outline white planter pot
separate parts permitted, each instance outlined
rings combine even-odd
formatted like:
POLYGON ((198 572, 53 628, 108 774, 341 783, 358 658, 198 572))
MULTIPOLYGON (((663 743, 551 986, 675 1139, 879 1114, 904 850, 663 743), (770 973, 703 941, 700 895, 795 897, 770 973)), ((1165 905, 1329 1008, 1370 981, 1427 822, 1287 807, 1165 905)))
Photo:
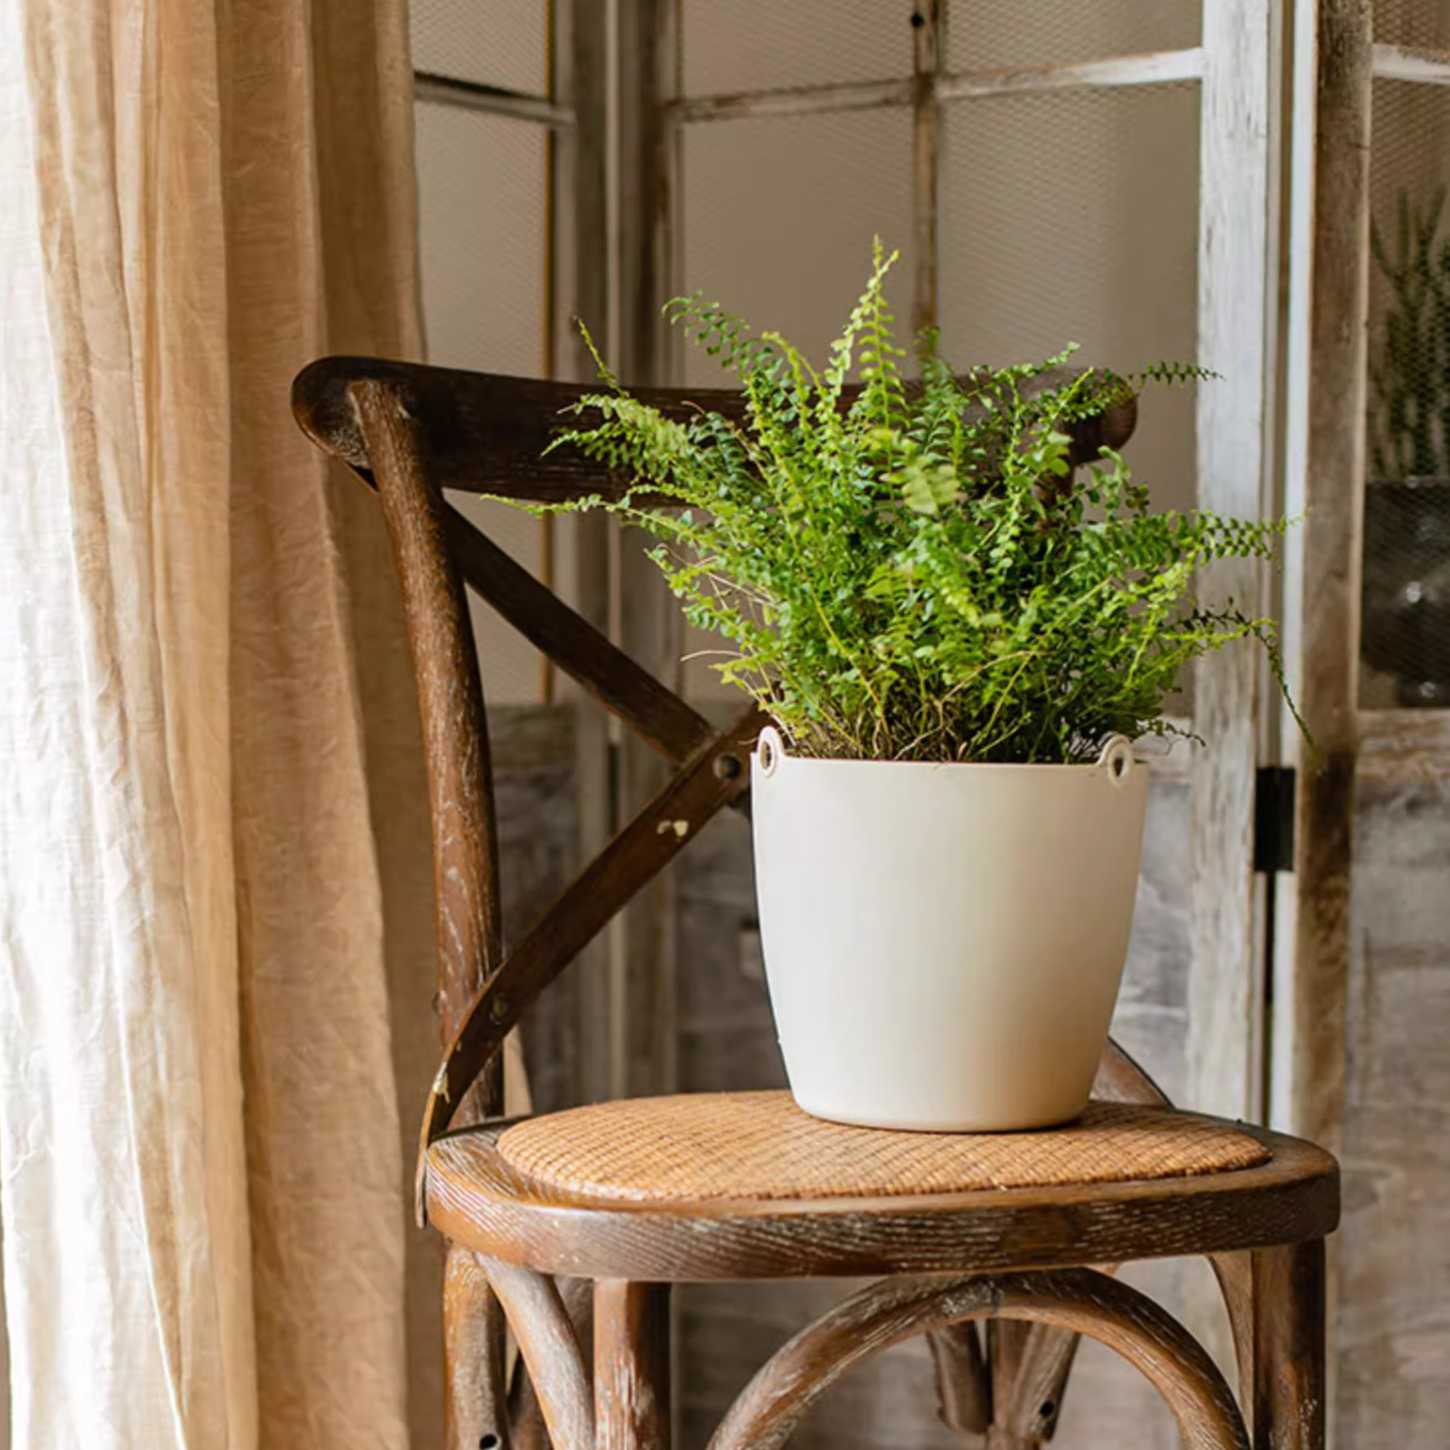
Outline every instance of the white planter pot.
POLYGON ((821 760, 787 756, 777 731, 767 727, 752 760, 753 814, 760 924, 767 980, 788 1077, 798 1105, 817 1117, 867 1126, 954 1131, 1022 1129, 1067 1121, 1083 1111, 1106 1039, 1127 949, 1142 840, 1147 774, 1124 737, 1114 737, 1095 765, 984 765, 821 760))

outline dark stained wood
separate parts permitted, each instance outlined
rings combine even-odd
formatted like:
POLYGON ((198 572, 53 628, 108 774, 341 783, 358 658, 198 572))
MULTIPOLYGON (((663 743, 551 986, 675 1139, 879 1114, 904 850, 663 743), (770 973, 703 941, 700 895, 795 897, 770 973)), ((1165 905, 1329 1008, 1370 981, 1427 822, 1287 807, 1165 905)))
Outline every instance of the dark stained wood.
POLYGON ((1333 202, 1314 206, 1307 443, 1300 554, 1306 565, 1286 587, 1300 587, 1302 621, 1297 699, 1318 748, 1303 760, 1296 800, 1293 955, 1289 977, 1289 1125, 1337 1147, 1343 1115, 1349 947, 1349 899, 1357 722, 1360 589, 1366 414, 1370 133, 1372 104, 1371 0, 1327 0, 1320 6, 1314 167, 1316 194, 1333 202))
MULTIPOLYGON (((549 1437, 538 1395, 526 1363, 519 1357, 509 1390, 508 1411, 512 1441, 511 1450, 550 1450, 549 1437)), ((573 1327, 583 1363, 591 1363, 593 1354, 593 1284, 587 1280, 558 1278, 555 1282, 566 1314, 573 1327)))
POLYGON ((448 1246, 443 1291, 443 1316, 445 1387, 445 1444, 448 1450, 476 1450, 492 1436, 498 1450, 513 1450, 509 1429, 510 1419, 504 1383, 505 1352, 503 1311, 475 1254, 459 1245, 448 1246))
POLYGON ((1256 1250, 1253 1255, 1253 1360, 1252 1419, 1255 1445, 1270 1450, 1323 1450, 1326 1413, 1325 1338, 1325 1246, 1320 1240, 1256 1250))
POLYGON ((1024 1320, 995 1318, 988 1321, 988 1358, 993 1408, 992 1420, 987 1437, 987 1450, 1032 1450, 1032 1441, 1013 1426, 1008 1412, 1014 1400, 1016 1387, 1023 1368, 1022 1358, 1031 1324, 1024 1320))
POLYGON ((1116 1041, 1110 1039, 1095 1077, 1092 1096, 1106 1101, 1161 1106, 1169 1106, 1169 1099, 1146 1072, 1116 1041))
POLYGON ((749 777, 744 765, 764 720, 753 705, 695 756, 581 874, 504 963, 471 1008, 449 1048, 425 1110, 419 1165, 419 1208, 423 1209, 428 1145, 444 1130, 474 1079, 495 1056, 520 1014, 612 917, 622 903, 673 858, 715 812, 745 791, 749 777))
POLYGON ((992 1385, 976 1324, 966 1322, 945 1326, 927 1334, 928 1347, 932 1357, 941 1419, 950 1428, 965 1435, 979 1435, 985 1433, 991 1421, 992 1385))
POLYGON ((594 1403, 598 1450, 668 1450, 670 1435, 670 1362, 669 1285, 607 1280, 596 1284, 594 1299, 594 1403))
POLYGON ((713 733, 708 722, 575 612, 451 506, 444 503, 441 513, 445 535, 463 579, 533 644, 610 711, 625 721, 658 752, 676 763, 690 757, 713 733))
POLYGON ((506 1312, 522 1358, 527 1367, 554 1450, 594 1450, 594 1419, 590 1372, 574 1326, 554 1279, 510 1263, 491 1261, 484 1265, 491 1283, 506 1312))
MULTIPOLYGON (((1058 1325, 1099 1340, 1128 1360, 1154 1384, 1173 1412, 1189 1450, 1249 1450, 1249 1440, 1232 1394, 1211 1358, 1177 1322, 1144 1295, 1104 1275, 1081 1269, 947 1280, 933 1277, 896 1278, 872 1284, 802 1331, 768 1362, 741 1394, 710 1443, 710 1450, 778 1450, 816 1399, 852 1365, 896 1343, 942 1325, 969 1320, 990 1320, 996 1336, 1003 1324, 1027 1321, 1058 1325)), ((993 1431, 987 1443, 994 1449, 1015 1443, 993 1431)))
POLYGON ((1338 1222, 1338 1169, 1330 1155, 1301 1141, 1244 1125, 1274 1156, 1260 1167, 1182 1179, 859 1199, 707 1201, 636 1205, 547 1190, 513 1171, 493 1147, 505 1125, 491 1124, 441 1137, 428 1152, 428 1215, 444 1233, 493 1257, 509 1257, 549 1272, 668 1282, 962 1271, 966 1265, 986 1273, 1028 1264, 1053 1267, 1234 1250, 1321 1237, 1338 1222))
MULTIPOLYGON (((502 929, 492 771, 482 685, 467 604, 445 537, 441 496, 430 486, 419 465, 416 423, 402 412, 390 390, 377 382, 361 381, 353 397, 362 434, 367 440, 400 583, 423 730, 433 841, 437 1012, 442 1040, 448 1043, 464 1023, 468 1009, 500 962, 502 929)), ((505 1435, 503 1323, 489 1286, 456 1247, 450 1249, 444 1281, 445 1437, 450 1450, 472 1450, 486 1433, 505 1435)), ((501 1056, 471 1082, 467 1114, 480 1119, 503 1109, 501 1056)))
MULTIPOLYGON (((590 496, 620 498, 635 480, 610 473, 575 450, 544 451, 560 428, 572 421, 562 410, 600 387, 461 371, 364 357, 330 357, 312 363, 293 381, 293 412, 307 436, 371 482, 372 460, 348 391, 356 381, 375 380, 393 387, 415 428, 422 470, 435 487, 466 490, 537 502, 564 502, 590 496)), ((1108 409, 1102 417, 1085 419, 1071 425, 1073 465, 1094 458, 1103 444, 1117 448, 1126 443, 1136 425, 1137 400, 1129 399, 1108 409)), ((639 386, 632 393, 680 420, 704 408, 738 420, 745 407, 740 393, 721 389, 674 389, 639 386)), ((1044 388, 1063 382, 1080 370, 1062 369, 1047 371, 1027 386, 1044 388)), ((857 390, 851 387, 843 396, 847 406, 857 390)))
POLYGON ((1017 1372, 1010 1386, 1010 1395, 996 1412, 1006 1432, 1026 1445, 1034 1446, 1052 1437, 1060 1416, 1069 1376, 1080 1337, 1054 1325, 1034 1322, 1030 1327, 1019 1352, 1017 1372))
POLYGON ((1251 1251, 1210 1255, 1210 1261, 1228 1314, 1234 1347, 1240 1400, 1246 1406, 1251 1402, 1253 1379, 1254 1332, 1253 1263, 1251 1251))
MULTIPOLYGON (((482 687, 465 595, 449 553, 440 495, 429 485, 417 460, 417 426, 386 387, 367 380, 356 385, 357 412, 375 464, 377 484, 401 582, 405 615, 418 692, 433 825, 439 1013, 445 1039, 458 1033, 470 1004, 499 965, 502 926, 499 902, 496 820, 492 807, 492 776, 482 687)), ((499 1098, 485 1106, 494 1113, 502 1106, 499 1098)))
POLYGON ((937 325, 938 261, 939 161, 941 116, 936 87, 945 62, 944 20, 946 7, 941 0, 919 0, 913 17, 912 133, 912 223, 914 262, 912 306, 912 331, 914 336, 937 325))

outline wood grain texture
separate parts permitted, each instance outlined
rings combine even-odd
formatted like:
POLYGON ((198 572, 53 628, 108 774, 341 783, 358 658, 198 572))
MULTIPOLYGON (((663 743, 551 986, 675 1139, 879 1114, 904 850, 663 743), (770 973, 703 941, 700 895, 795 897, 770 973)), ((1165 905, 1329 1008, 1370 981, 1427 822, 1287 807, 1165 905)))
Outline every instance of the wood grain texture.
POLYGON ((1325 1338, 1325 1252, 1323 1242, 1314 1241, 1256 1251, 1253 1255, 1253 1358, 1252 1421, 1255 1446, 1267 1450, 1324 1450, 1326 1417, 1325 1338))
MULTIPOLYGON (((418 691, 433 827, 439 1015, 445 1039, 460 1029, 469 1005, 500 964, 502 927, 498 881, 496 817, 492 809, 492 773, 482 687, 466 600, 446 542, 442 499, 425 478, 418 462, 418 430, 390 390, 377 382, 359 382, 355 396, 361 428, 375 462, 377 482, 402 588, 405 617, 418 691)), ((499 1112, 497 1094, 484 1111, 499 1112)))
POLYGON ((1022 1370, 1023 1353, 1032 1324, 1026 1320, 992 1316, 987 1323, 988 1364, 992 1399, 992 1418, 987 1437, 988 1450, 1033 1450, 1033 1440, 1013 1426, 1010 1410, 1022 1370))
POLYGON ((863 1199, 713 1201, 708 1203, 616 1204, 546 1189, 513 1172, 493 1146, 507 1124, 493 1124, 444 1136, 428 1149, 428 1218, 451 1238, 485 1253, 554 1273, 668 1282, 996 1270, 1028 1264, 1045 1267, 1217 1252, 1321 1237, 1333 1228, 1338 1216, 1337 1168, 1332 1157, 1306 1143, 1246 1126, 1274 1155, 1264 1166, 1190 1179, 863 1199))
POLYGON ((446 539, 463 579, 528 640, 604 707, 624 721, 664 758, 677 762, 687 759, 711 734, 708 722, 633 658, 556 597, 554 593, 452 507, 444 503, 440 512, 446 539))
MULTIPOLYGON (((464 593, 445 538, 441 499, 419 468, 417 430, 385 385, 364 380, 352 395, 362 435, 367 439, 402 594, 405 622, 416 683, 428 784, 433 847, 437 1010, 440 1034, 445 1044, 462 1027, 468 1007, 500 965, 502 934, 497 831, 488 730, 477 654, 464 593)), ((445 1265, 443 1292, 445 1439, 451 1450, 470 1450, 487 1433, 504 1434, 502 1322, 486 1281, 481 1281, 458 1250, 450 1249, 445 1265)), ((468 1084, 469 1099, 457 1102, 465 1118, 483 1118, 503 1110, 502 1058, 468 1084)))
POLYGON ((1296 802, 1293 947, 1288 976, 1288 1127, 1334 1146, 1339 1142, 1343 1103, 1353 786, 1355 771, 1366 393, 1366 321, 1368 313, 1369 136, 1371 101, 1369 0, 1321 0, 1315 171, 1316 194, 1334 202, 1315 206, 1309 356, 1309 415, 1302 549, 1302 637, 1297 670, 1299 705, 1316 740, 1315 758, 1305 760, 1296 802))
POLYGON ((944 27, 946 8, 939 0, 919 0, 913 15, 912 164, 912 222, 914 266, 912 300, 912 332, 915 336, 937 325, 939 155, 940 112, 935 89, 945 58, 944 27))
POLYGON ((670 1439, 670 1286, 608 1280, 595 1285, 594 1384, 597 1450, 668 1450, 670 1439))
MULTIPOLYGON (((943 1281, 934 1277, 901 1277, 869 1286, 797 1336, 766 1364, 742 1393, 711 1442, 710 1450, 778 1450, 816 1399, 853 1364, 901 1340, 942 1325, 969 1320, 990 1320, 998 1337, 1004 1321, 1015 1322, 1006 1335, 1017 1340, 1016 1322, 1048 1322, 1100 1340, 1134 1364, 1168 1400, 1189 1450, 1249 1450, 1249 1441, 1232 1395, 1212 1361, 1179 1324, 1140 1293, 1089 1269, 943 1281)), ((1014 1450, 1011 1439, 1000 1437, 988 1445, 1014 1450)))
MULTIPOLYGON (((1197 391, 1198 507, 1252 519, 1265 515, 1265 420, 1269 174, 1270 0, 1221 0, 1204 8, 1200 155, 1198 360, 1225 375, 1197 391)), ((1194 755, 1191 796, 1189 1080, 1183 1099, 1201 1109, 1230 1116, 1256 1116, 1262 1022, 1262 960, 1253 917, 1253 828, 1261 659, 1245 647, 1212 653, 1195 664, 1194 729, 1208 744, 1194 755)), ((1204 573, 1199 595, 1218 606, 1229 600, 1249 616, 1261 614, 1262 566, 1257 560, 1220 561, 1204 573)))
MULTIPOLYGON (((753 706, 692 759, 566 890, 546 916, 508 957, 470 1008, 448 1049, 426 1109, 422 1129, 423 1150, 448 1124, 457 1106, 479 1073, 492 1059, 522 1012, 613 916, 615 910, 670 860, 714 812, 744 792, 748 778, 743 766, 764 719, 753 706)), ((419 1171, 420 1208, 427 1156, 420 1150, 419 1171)))
MULTIPOLYGON (((316 360, 302 371, 293 383, 292 408, 301 429, 319 446, 354 469, 365 482, 372 482, 370 454, 348 393, 354 382, 369 380, 390 384, 415 428, 422 470, 436 488, 467 490, 523 500, 565 502, 596 494, 605 498, 620 498, 635 480, 608 471, 576 450, 562 449, 543 455, 556 433, 572 420, 562 412, 597 386, 478 373, 365 357, 338 356, 316 360)), ((1137 416, 1137 400, 1129 399, 1098 416, 1070 424, 1070 461, 1079 465, 1096 456, 1101 446, 1122 447, 1133 433, 1137 416)), ((640 387, 631 391, 679 421, 704 408, 738 420, 744 415, 742 394, 722 389, 640 387)), ((1061 385, 1082 370, 1065 368, 1049 370, 1025 385, 1023 391, 1061 385)), ((849 407, 859 389, 853 386, 843 391, 842 406, 849 407)))
POLYGON ((443 1296, 445 1443, 447 1450, 476 1450, 491 1437, 498 1450, 511 1450, 510 1421, 505 1382, 505 1316, 481 1264, 471 1251, 451 1244, 446 1254, 443 1296))
MULTIPOLYGON (((1094 88, 1151 85, 1198 79, 1202 72, 1202 55, 1198 47, 1083 61, 1063 61, 941 74, 934 89, 938 103, 967 99, 1094 88)), ((671 121, 691 124, 753 118, 797 116, 826 112, 885 109, 913 105, 917 92, 912 78, 775 88, 761 91, 686 97, 669 105, 671 121)))
MULTIPOLYGON (((674 0, 625 0, 618 10, 620 198, 617 216, 619 334, 616 364, 628 386, 656 386, 669 381, 672 332, 660 314, 666 299, 684 290, 674 264, 679 233, 671 212, 678 193, 677 139, 661 108, 677 88, 674 0)), ((668 1092, 676 1085, 676 922, 673 873, 660 873, 644 884, 622 910, 614 968, 620 1050, 615 1067, 616 1096, 668 1092)), ((680 608, 648 551, 657 542, 643 530, 628 526, 620 532, 617 565, 620 642, 626 651, 674 689, 681 684, 684 626, 680 608)), ((667 772, 635 739, 623 739, 618 754, 618 789, 622 812, 630 813, 666 785, 667 772)))
POLYGON ((496 1295, 503 1306, 531 1380, 554 1450, 594 1450, 594 1417, 590 1370, 584 1357, 576 1330, 554 1279, 517 1265, 489 1260, 483 1264, 496 1295))
POLYGON ((1343 1138, 1345 1225, 1331 1247, 1337 1249, 1337 1307, 1332 1315, 1335 1440, 1343 1446, 1393 1446, 1397 1450, 1443 1450, 1450 1417, 1450 1104, 1450 1056, 1445 1042, 1450 1009, 1450 773, 1433 780, 1366 776, 1362 770, 1356 795, 1346 1093, 1343 1138))
POLYGON ((992 1382, 976 1324, 964 1322, 945 1326, 927 1333, 927 1342, 932 1359, 941 1421, 947 1426, 964 1435, 983 1435, 991 1424, 993 1399, 992 1382))
MULTIPOLYGON (((608 117, 609 6, 572 4, 552 7, 556 21, 566 29, 567 86, 579 124, 561 147, 561 165, 570 178, 572 201, 573 310, 600 338, 611 335, 608 251, 597 243, 608 230, 608 172, 611 150, 608 117)), ((608 944, 598 938, 582 951, 568 989, 577 1025, 578 1050, 572 1060, 579 1091, 576 1100, 591 1101, 606 1097, 611 1089, 611 1042, 602 1025, 609 1022, 608 944)), ((609 721, 597 711, 578 710, 576 731, 578 848, 575 869, 592 859, 607 843, 615 822, 609 721)), ((602 636, 609 632, 611 584, 610 548, 611 520, 601 514, 580 514, 569 525, 573 557, 571 602, 581 618, 602 636)), ((596 366, 578 329, 570 325, 566 376, 583 383, 595 377, 596 366)))

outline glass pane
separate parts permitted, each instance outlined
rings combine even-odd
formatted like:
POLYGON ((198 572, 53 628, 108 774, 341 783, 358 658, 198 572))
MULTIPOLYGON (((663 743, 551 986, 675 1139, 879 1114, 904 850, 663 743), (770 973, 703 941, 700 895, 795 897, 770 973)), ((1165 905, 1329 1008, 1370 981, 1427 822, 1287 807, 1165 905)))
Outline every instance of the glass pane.
POLYGON ((1450 43, 1450 4, 1445 0, 1375 0, 1373 8, 1373 26, 1375 39, 1380 42, 1403 46, 1444 50, 1450 43))
MULTIPOLYGON (((958 103, 947 108, 941 222, 941 320, 943 353, 958 367, 1037 360, 1079 342, 1078 360, 1131 371, 1160 360, 1201 362, 1227 372, 1234 359, 1196 359, 1197 270, 1198 87, 1183 85, 1004 97, 958 103)), ((1189 389, 1151 389, 1142 401, 1139 427, 1125 454, 1160 507, 1191 507, 1194 495, 1194 401, 1189 389)))
MULTIPOLYGON (((420 220, 420 257, 424 316, 431 363, 452 367, 536 376, 544 369, 545 133, 537 126, 435 103, 419 103, 415 111, 420 220)), ((538 653, 488 608, 473 599, 473 617, 489 700, 500 703, 538 700, 541 679, 538 653)), ((542 545, 540 522, 505 505, 474 499, 455 500, 493 539, 529 568, 538 569, 542 545)))
POLYGON ((1056 3, 1021 4, 1019 0, 952 0, 948 30, 947 61, 952 72, 1081 60, 1195 47, 1201 38, 1201 0, 1139 0, 1129 5, 1120 0, 1060 0, 1056 3))
POLYGON ((896 78, 912 72, 912 0, 730 0, 682 0, 681 27, 684 91, 688 96, 896 78))
POLYGON ((411 0, 410 27, 413 66, 418 71, 540 95, 547 89, 547 0, 411 0))
POLYGON ((1364 525, 1361 702, 1367 706, 1450 706, 1450 223, 1444 189, 1450 181, 1450 90, 1398 81, 1376 81, 1374 89, 1370 195, 1371 229, 1367 478, 1364 525))

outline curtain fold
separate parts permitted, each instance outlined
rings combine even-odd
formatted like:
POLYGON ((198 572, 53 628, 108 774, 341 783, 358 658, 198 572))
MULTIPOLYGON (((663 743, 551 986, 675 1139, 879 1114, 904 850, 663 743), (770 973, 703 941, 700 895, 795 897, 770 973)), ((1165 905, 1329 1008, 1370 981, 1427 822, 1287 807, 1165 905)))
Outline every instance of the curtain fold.
POLYGON ((426 922, 412 894, 427 872, 412 690, 380 520, 352 481, 335 481, 289 420, 288 383, 303 363, 329 350, 419 355, 409 69, 403 1, 0 0, 0 302, 0 459, 0 1168, 14 1447, 404 1447, 407 1437, 402 1130, 393 1071, 388 960, 427 965, 426 922))

